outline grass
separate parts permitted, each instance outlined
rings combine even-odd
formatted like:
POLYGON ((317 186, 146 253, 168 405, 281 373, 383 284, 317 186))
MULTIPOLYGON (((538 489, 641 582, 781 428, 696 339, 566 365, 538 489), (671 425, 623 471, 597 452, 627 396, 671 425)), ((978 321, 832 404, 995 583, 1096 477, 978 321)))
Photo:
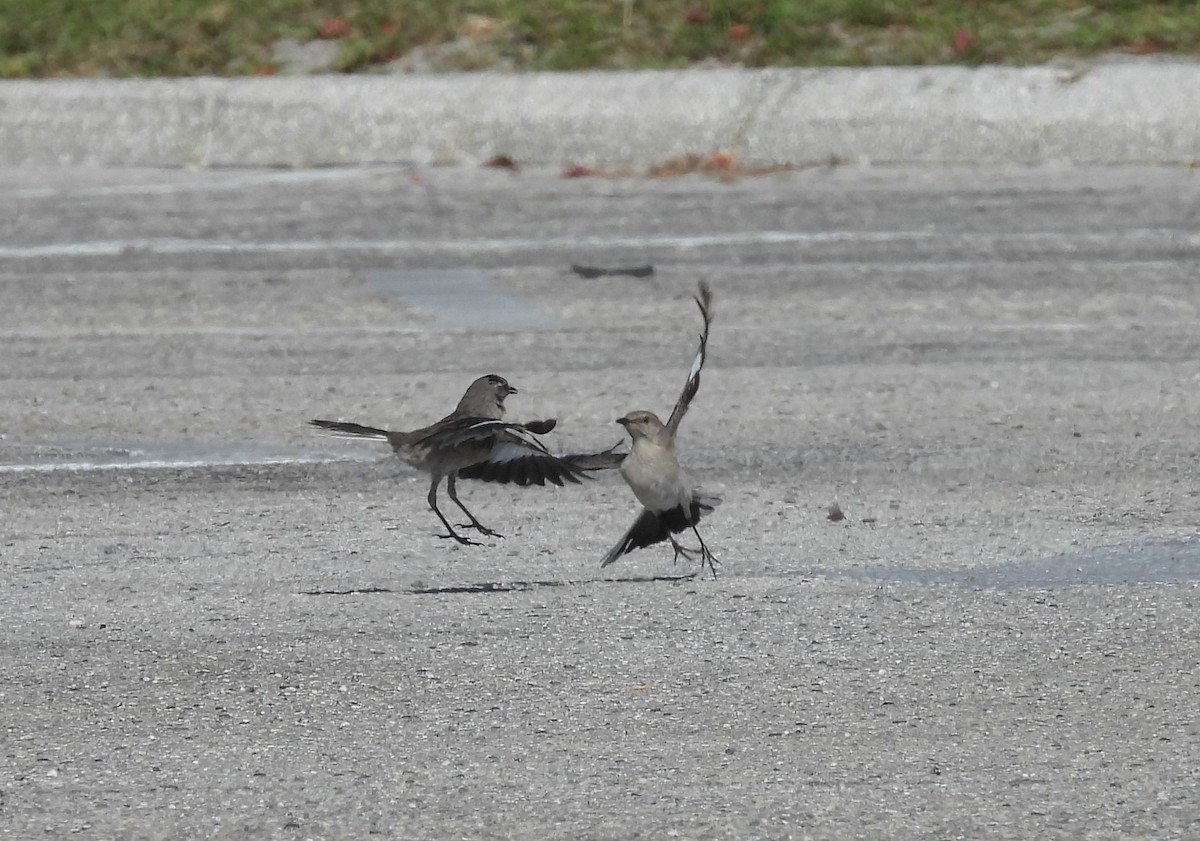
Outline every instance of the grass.
POLYGON ((552 70, 684 67, 700 63, 788 66, 1034 63, 1115 52, 1200 55, 1200 0, 1091 0, 622 0, 121 0, 0 0, 0 77, 238 75, 275 72, 280 67, 272 46, 282 39, 330 41, 334 46, 330 70, 368 72, 402 56, 419 57, 419 67, 437 70, 481 69, 552 70))

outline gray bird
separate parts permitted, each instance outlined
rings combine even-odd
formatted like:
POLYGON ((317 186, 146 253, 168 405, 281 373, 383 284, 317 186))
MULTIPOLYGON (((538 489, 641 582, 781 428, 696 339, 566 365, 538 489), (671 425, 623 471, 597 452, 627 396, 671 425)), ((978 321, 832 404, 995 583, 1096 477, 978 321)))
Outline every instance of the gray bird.
POLYGON ((456 478, 460 477, 520 486, 553 484, 561 487, 566 482, 578 484, 587 469, 550 453, 534 436, 550 432, 557 423, 552 419, 521 424, 502 421, 505 399, 518 391, 501 376, 490 374, 475 380, 466 390, 454 411, 435 423, 411 432, 392 431, 348 422, 325 420, 310 420, 311 426, 343 436, 387 441, 400 459, 432 476, 427 502, 449 533, 437 536, 466 545, 482 545, 456 532, 437 506, 437 488, 445 477, 447 494, 470 521, 458 527, 474 529, 485 535, 500 537, 499 533, 485 526, 466 508, 456 494, 456 478))
POLYGON ((707 283, 701 282, 695 300, 704 322, 700 342, 683 390, 665 425, 652 411, 634 410, 615 421, 626 429, 632 441, 631 451, 619 460, 619 472, 644 507, 632 526, 604 558, 601 566, 606 567, 631 551, 669 540, 675 552, 676 562, 681 555, 690 560, 699 554, 701 571, 707 565, 714 578, 718 562, 697 531, 696 524, 720 502, 719 498, 697 490, 681 468, 675 452, 675 437, 680 424, 698 390, 712 317, 711 292, 707 283), (698 551, 680 545, 674 535, 690 528, 701 544, 698 551))

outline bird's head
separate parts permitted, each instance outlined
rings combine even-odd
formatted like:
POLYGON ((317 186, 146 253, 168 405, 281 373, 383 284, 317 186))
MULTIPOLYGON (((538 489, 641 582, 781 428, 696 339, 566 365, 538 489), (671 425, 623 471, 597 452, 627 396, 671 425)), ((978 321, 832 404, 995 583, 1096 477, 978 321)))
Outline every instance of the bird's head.
POLYGON ((475 416, 501 418, 504 412, 504 402, 508 395, 518 393, 517 389, 509 384, 505 378, 495 374, 489 374, 476 379, 467 390, 459 404, 459 409, 475 416))
POLYGON ((624 427, 635 442, 640 438, 654 438, 665 428, 662 422, 654 413, 643 410, 635 410, 616 420, 616 422, 624 427))

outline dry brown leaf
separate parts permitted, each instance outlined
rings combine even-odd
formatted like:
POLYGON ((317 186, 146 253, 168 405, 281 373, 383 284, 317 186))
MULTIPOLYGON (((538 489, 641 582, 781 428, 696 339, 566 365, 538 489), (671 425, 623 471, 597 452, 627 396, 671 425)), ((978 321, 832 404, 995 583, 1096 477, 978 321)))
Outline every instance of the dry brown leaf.
POLYGON ((507 169, 516 172, 520 170, 518 163, 511 157, 503 154, 499 154, 494 156, 483 163, 482 166, 489 168, 507 169))
POLYGON ((349 32, 350 28, 347 22, 341 18, 331 17, 323 20, 320 26, 318 35, 322 39, 339 39, 346 36, 349 32))
POLYGON ((957 55, 962 55, 968 51, 977 41, 977 37, 969 30, 963 27, 954 28, 951 39, 951 45, 953 52, 957 55))

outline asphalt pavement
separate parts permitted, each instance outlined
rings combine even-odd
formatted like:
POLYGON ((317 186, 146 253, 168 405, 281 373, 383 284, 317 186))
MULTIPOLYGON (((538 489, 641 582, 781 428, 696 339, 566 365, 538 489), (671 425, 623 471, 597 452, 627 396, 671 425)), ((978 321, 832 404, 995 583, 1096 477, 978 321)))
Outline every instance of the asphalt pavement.
POLYGON ((561 178, 558 160, 518 172, 402 163, 292 170, 34 167, 0 169, 0 382, 0 548, 4 638, 0 651, 0 838, 1191 838, 1199 826, 1197 446, 1200 174, 1179 163, 1110 166, 1073 162, 809 166, 755 177, 561 178), (459 491, 481 520, 506 534, 476 549, 445 544, 424 501, 427 482, 374 445, 318 437, 304 427, 315 416, 409 429, 441 416, 476 375, 495 370, 521 389, 508 404, 513 417, 560 419, 547 444, 563 452, 608 447, 624 435, 613 419, 636 407, 668 412, 688 370, 699 324, 690 297, 700 277, 712 282, 716 303, 708 369, 680 435, 684 465, 724 502, 702 526, 722 575, 690 579, 665 548, 640 551, 601 572, 598 561, 637 514, 634 498, 615 475, 565 489, 512 490, 464 482, 459 491), (579 277, 572 266, 654 266, 651 277, 579 277))

